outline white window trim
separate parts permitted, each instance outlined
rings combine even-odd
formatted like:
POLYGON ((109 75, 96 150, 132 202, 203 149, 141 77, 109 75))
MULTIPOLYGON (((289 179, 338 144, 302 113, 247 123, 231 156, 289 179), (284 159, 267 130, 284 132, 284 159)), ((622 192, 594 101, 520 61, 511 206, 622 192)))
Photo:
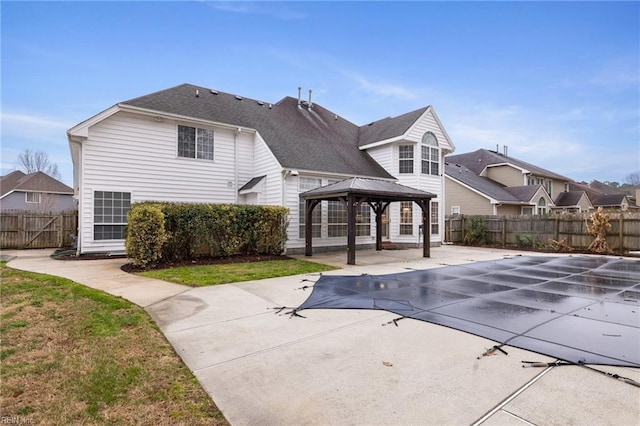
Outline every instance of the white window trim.
POLYGON ((187 160, 206 161, 211 162, 215 161, 216 156, 215 153, 215 135, 216 133, 213 129, 191 125, 183 124, 177 124, 176 127, 176 157, 179 159, 187 160), (180 155, 179 144, 180 133, 178 129, 181 127, 195 128, 195 142, 194 157, 188 157, 180 155), (198 132, 199 130, 212 132, 213 136, 212 158, 198 158, 198 132))
POLYGON ((42 201, 42 193, 38 192, 25 192, 25 202, 29 204, 40 204, 42 201), (37 195, 37 201, 31 200, 29 198, 30 195, 37 195))

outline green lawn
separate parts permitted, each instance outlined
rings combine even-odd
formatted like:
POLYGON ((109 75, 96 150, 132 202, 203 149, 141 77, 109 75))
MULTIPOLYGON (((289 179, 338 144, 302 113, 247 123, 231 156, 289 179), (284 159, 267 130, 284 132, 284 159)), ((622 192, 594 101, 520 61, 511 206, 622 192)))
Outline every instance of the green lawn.
POLYGON ((0 388, 1 417, 25 424, 185 424, 227 425, 226 420, 144 310, 123 299, 85 287, 63 278, 14 270, 0 262, 0 290, 2 297, 0 316, 0 354, 2 381, 0 388))
POLYGON ((253 262, 190 266, 141 272, 136 274, 143 276, 195 287, 254 280, 326 271, 337 269, 331 266, 295 259, 287 259, 285 260, 277 260, 253 262))

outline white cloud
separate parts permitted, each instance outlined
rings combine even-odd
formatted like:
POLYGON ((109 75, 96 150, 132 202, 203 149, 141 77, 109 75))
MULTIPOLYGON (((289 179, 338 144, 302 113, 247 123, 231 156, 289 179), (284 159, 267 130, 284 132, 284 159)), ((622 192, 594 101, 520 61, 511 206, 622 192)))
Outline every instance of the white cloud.
POLYGON ((2 127, 2 138, 4 143, 8 138, 17 137, 25 139, 45 140, 60 144, 66 145, 66 132, 72 125, 69 121, 52 117, 32 114, 3 111, 1 119, 2 127))
POLYGON ((275 2, 261 2, 239 1, 215 1, 211 2, 207 1, 204 3, 216 10, 227 12, 241 14, 255 14, 268 16, 283 20, 298 20, 307 18, 307 14, 295 10, 291 8, 289 3, 275 2))
POLYGON ((348 78, 354 81, 357 85, 356 90, 363 92, 370 95, 375 98, 393 98, 406 101, 417 99, 419 95, 417 91, 398 84, 394 84, 374 82, 357 73, 349 71, 343 71, 343 74, 348 78))

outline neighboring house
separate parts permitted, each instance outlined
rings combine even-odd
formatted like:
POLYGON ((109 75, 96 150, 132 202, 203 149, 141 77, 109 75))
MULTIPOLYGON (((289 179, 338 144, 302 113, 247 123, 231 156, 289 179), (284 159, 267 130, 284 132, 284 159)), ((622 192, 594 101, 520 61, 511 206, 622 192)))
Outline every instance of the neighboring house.
POLYGON ((585 191, 569 191, 560 193, 555 202, 555 207, 552 208, 555 211, 571 213, 584 213, 589 212, 595 208, 585 191))
POLYGON ((46 212, 52 212, 56 213, 77 208, 77 203, 73 196, 74 192, 73 189, 50 176, 40 171, 28 174, 26 174, 21 171, 14 171, 4 176, 0 177, 0 211, 17 210, 22 210, 46 212))
MULTIPOLYGON (((302 192, 353 177, 383 179, 432 193, 430 241, 435 245, 442 241, 444 210, 443 156, 454 151, 454 146, 432 107, 428 106, 402 115, 358 126, 317 104, 288 96, 273 104, 188 84, 178 86, 117 104, 77 125, 67 132, 74 166, 74 185, 79 204, 79 249, 81 253, 123 250, 126 215, 131 203, 149 200, 188 202, 280 205, 290 208, 287 251, 303 251, 305 242, 304 200, 299 197, 302 192)), ((324 201, 313 210, 313 229, 314 247, 346 246, 346 218, 344 206, 340 202, 324 201)), ((421 211, 414 203, 391 203, 383 220, 383 238, 395 243, 416 243, 420 233, 421 211)), ((358 216, 357 244, 372 246, 375 242, 375 222, 369 208, 364 206, 358 216)))
POLYGON ((478 175, 464 166, 447 162, 445 168, 446 214, 500 215, 543 214, 548 212, 553 203, 548 193, 540 184, 508 187, 483 176, 478 175))
POLYGON ((567 190, 571 179, 496 151, 480 149, 473 152, 447 156, 445 170, 446 214, 517 215, 547 214, 556 206, 554 200, 567 190))
POLYGON ((588 184, 584 182, 571 182, 569 186, 571 191, 580 191, 585 193, 593 207, 596 208, 601 207, 606 210, 617 210, 622 211, 633 210, 637 210, 638 206, 630 198, 625 192, 618 190, 595 180, 588 184))

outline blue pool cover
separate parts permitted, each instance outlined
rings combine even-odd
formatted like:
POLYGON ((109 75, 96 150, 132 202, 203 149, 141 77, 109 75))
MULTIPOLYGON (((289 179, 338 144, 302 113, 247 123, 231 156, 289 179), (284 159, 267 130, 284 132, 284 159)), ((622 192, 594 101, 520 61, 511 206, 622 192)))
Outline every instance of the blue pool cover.
POLYGON ((315 283, 311 296, 296 310, 337 308, 385 310, 399 315, 449 327, 489 339, 501 344, 528 350, 573 363, 640 367, 640 261, 620 258, 578 256, 562 257, 517 256, 498 260, 386 275, 337 276, 324 275, 315 283))

